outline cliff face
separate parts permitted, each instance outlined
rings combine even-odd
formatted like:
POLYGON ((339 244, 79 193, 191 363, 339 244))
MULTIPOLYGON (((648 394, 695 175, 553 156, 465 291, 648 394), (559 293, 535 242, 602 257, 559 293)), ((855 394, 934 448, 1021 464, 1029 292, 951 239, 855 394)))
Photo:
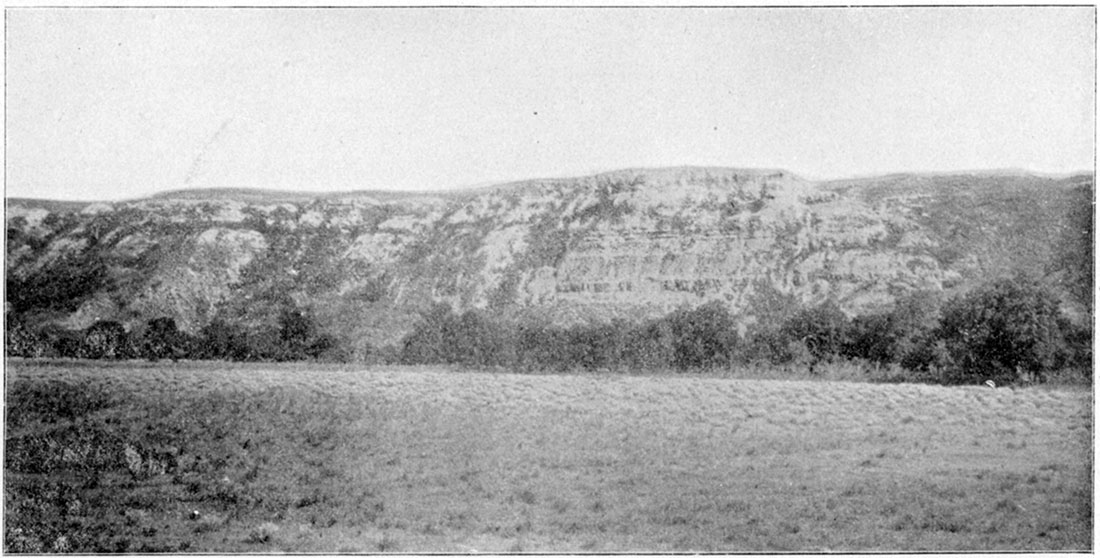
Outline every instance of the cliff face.
POLYGON ((252 325, 272 319, 272 304, 288 301, 310 312, 321 326, 353 347, 394 343, 413 326, 418 311, 437 300, 459 308, 489 308, 498 313, 535 312, 560 322, 653 316, 719 299, 740 317, 742 328, 767 319, 776 305, 834 299, 853 315, 889 307, 895 296, 913 290, 951 290, 1018 269, 1053 277, 1069 306, 1085 308, 1091 283, 1091 175, 1055 180, 1022 175, 905 176, 814 184, 784 172, 709 168, 618 171, 579 179, 538 180, 445 194, 344 193, 313 197, 273 192, 183 192, 123 203, 62 206, 29 200, 7 200, 7 311, 31 322, 82 328, 102 319, 116 320, 133 329, 160 315, 174 317, 182 330, 194 332, 216 318, 252 325))

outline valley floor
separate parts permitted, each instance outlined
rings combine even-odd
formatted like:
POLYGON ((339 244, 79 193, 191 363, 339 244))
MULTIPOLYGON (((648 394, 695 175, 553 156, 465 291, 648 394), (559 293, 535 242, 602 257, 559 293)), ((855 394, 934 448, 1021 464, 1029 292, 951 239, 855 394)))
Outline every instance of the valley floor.
POLYGON ((6 552, 497 552, 1090 550, 1092 546, 1092 392, 1088 389, 1030 389, 622 375, 521 375, 391 367, 358 368, 223 364, 151 365, 9 362, 6 369, 5 548, 6 552))

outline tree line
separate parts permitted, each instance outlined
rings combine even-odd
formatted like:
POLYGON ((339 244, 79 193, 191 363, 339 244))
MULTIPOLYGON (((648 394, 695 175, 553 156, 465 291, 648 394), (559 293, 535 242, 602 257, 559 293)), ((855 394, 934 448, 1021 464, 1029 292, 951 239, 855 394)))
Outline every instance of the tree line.
MULTIPOLYGON (((382 361, 409 364, 450 364, 474 367, 510 367, 531 370, 653 370, 686 371, 728 368, 760 362, 799 368, 810 375, 832 362, 849 361, 900 368, 905 374, 897 379, 955 384, 994 381, 1004 384, 1027 379, 1041 382, 1050 372, 1071 368, 1091 370, 1092 328, 1073 325, 1061 311, 1058 299, 1038 281, 1017 277, 995 280, 944 302, 935 293, 917 292, 900 298, 890 311, 850 318, 832 301, 791 311, 767 324, 753 324, 741 336, 736 318, 723 303, 714 302, 639 323, 617 320, 609 323, 560 326, 538 318, 502 319, 479 309, 457 313, 444 303, 431 306, 397 348, 376 351, 382 361)), ((349 360, 349 353, 331 336, 323 333, 310 315, 295 308, 285 307, 272 327, 249 330, 218 318, 193 336, 180 331, 169 316, 151 320, 138 332, 127 332, 119 322, 100 321, 83 331, 32 330, 8 318, 7 355, 33 357, 52 356, 86 358, 207 359, 244 361, 349 360)))
POLYGON ((477 309, 458 314, 441 304, 425 314, 417 327, 404 341, 399 358, 409 364, 456 364, 468 366, 512 366, 532 369, 571 370, 661 369, 680 371, 715 369, 758 363, 800 367, 811 376, 820 367, 836 361, 857 361, 880 367, 894 365, 905 372, 899 379, 953 384, 995 382, 1041 381, 1052 372, 1069 368, 1090 369, 1092 358, 1092 328, 1073 325, 1060 310, 1059 300, 1035 280, 1019 277, 994 281, 942 303, 936 293, 917 292, 901 298, 889 312, 849 317, 832 301, 796 310, 772 324, 749 328, 745 336, 738 335, 735 318, 722 303, 714 302, 638 324, 625 322, 565 327, 536 322, 504 323, 477 309))
POLYGON ((158 317, 129 332, 116 320, 100 320, 83 330, 67 330, 59 327, 31 328, 9 315, 6 331, 6 355, 34 358, 52 357, 93 359, 202 360, 257 361, 345 360, 332 336, 319 332, 314 320, 307 314, 298 310, 284 309, 274 327, 248 328, 217 318, 194 335, 181 331, 172 317, 158 317))

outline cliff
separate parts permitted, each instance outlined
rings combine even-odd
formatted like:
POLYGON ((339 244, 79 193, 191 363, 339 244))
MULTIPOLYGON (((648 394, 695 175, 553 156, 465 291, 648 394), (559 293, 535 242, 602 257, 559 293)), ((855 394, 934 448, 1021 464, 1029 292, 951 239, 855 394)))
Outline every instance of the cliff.
POLYGON ((1074 316, 1085 320, 1091 311, 1093 175, 1049 178, 1023 174, 904 175, 815 183, 783 171, 716 168, 627 169, 583 178, 533 180, 473 190, 437 193, 346 192, 320 195, 248 190, 183 191, 123 202, 83 204, 7 199, 7 314, 27 322, 81 330, 98 320, 115 320, 134 329, 161 315, 174 318, 182 331, 194 332, 217 318, 250 326, 272 321, 276 308, 287 303, 309 312, 320 328, 358 351, 399 341, 427 305, 440 300, 458 309, 487 308, 502 315, 537 313, 557 322, 643 318, 718 299, 739 317, 741 330, 766 320, 784 305, 836 300, 847 313, 858 314, 888 308, 896 296, 914 290, 961 290, 990 277, 1022 271, 1046 278, 1074 316))

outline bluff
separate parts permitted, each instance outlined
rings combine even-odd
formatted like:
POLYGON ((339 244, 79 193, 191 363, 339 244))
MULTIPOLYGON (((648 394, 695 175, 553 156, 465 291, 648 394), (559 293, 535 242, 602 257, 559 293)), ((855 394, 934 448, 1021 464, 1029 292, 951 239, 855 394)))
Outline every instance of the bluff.
POLYGON ((346 192, 317 195, 255 190, 190 190, 113 203, 82 203, 8 198, 6 202, 6 317, 28 325, 83 329, 100 320, 114 320, 134 331, 157 317, 173 317, 181 330, 194 333, 216 319, 250 328, 269 327, 287 307, 308 314, 318 327, 361 357, 375 347, 398 343, 428 306, 441 301, 459 310, 482 307, 500 316, 537 316, 556 323, 652 318, 681 307, 721 301, 737 316, 742 333, 798 305, 834 300, 850 315, 887 310, 897 297, 916 290, 958 292, 992 277, 1024 272, 1040 278, 1058 293, 1068 314, 1083 322, 1091 319, 1093 174, 1054 178, 1018 173, 968 173, 937 175, 901 175, 814 183, 784 171, 687 167, 623 170, 579 178, 532 180, 469 190, 418 193, 346 192))

